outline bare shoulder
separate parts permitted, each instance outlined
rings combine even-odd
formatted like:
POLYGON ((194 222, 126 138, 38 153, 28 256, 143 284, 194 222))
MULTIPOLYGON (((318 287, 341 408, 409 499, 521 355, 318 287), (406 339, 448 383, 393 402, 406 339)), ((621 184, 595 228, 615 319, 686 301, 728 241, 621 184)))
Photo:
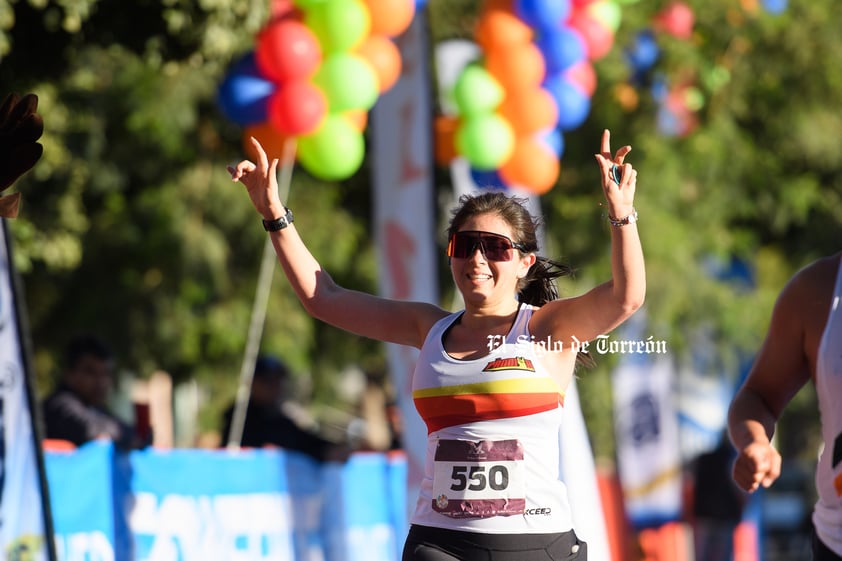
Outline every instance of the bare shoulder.
POLYGON ((790 280, 781 292, 777 306, 789 319, 801 318, 809 332, 811 325, 818 329, 823 329, 829 309, 838 271, 842 252, 837 254, 821 258, 807 265, 796 273, 790 280))
POLYGON ((818 259, 802 268, 793 276, 784 289, 781 296, 797 301, 801 306, 813 302, 828 304, 835 284, 842 252, 837 254, 818 259))

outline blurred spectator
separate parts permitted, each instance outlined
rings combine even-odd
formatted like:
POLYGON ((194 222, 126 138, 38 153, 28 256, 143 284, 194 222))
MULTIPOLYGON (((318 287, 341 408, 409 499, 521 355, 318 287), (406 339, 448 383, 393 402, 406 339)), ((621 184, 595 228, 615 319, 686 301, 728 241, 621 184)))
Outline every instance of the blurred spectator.
POLYGON ((145 444, 136 434, 132 426, 111 412, 108 405, 115 383, 114 359, 111 349, 101 340, 91 335, 80 335, 71 339, 66 348, 58 387, 44 402, 42 407, 45 426, 45 438, 70 441, 78 446, 96 438, 107 438, 113 440, 118 448, 125 449, 137 448, 145 444))
POLYGON ((386 413, 390 434, 389 450, 399 450, 403 449, 403 418, 399 403, 391 399, 386 406, 386 413))
MULTIPOLYGON (((333 442, 312 431, 302 428, 285 410, 284 401, 289 399, 291 377, 287 366, 277 358, 270 356, 260 356, 256 362, 240 445, 244 447, 255 447, 274 446, 303 453, 319 461, 346 461, 350 452, 347 446, 333 442)), ((223 417, 223 444, 230 440, 234 408, 233 404, 225 410, 223 417)))
POLYGON ((731 478, 731 468, 736 454, 724 432, 716 448, 700 455, 695 462, 694 471, 694 497, 693 506, 694 522, 693 526, 695 554, 695 561, 732 561, 734 552, 733 541, 733 534, 742 517, 744 502, 744 496, 731 478))

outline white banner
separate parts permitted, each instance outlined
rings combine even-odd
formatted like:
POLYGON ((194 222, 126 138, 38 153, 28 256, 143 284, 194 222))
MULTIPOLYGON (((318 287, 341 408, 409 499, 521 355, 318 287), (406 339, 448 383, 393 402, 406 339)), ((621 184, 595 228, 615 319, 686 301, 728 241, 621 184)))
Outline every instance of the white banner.
MULTIPOLYGON (((622 357, 612 376, 618 468, 628 517, 636 528, 654 527, 681 518, 682 465, 678 421, 674 400, 675 366, 668 355, 659 355, 654 360, 645 354, 627 354, 622 357)), ((645 315, 642 310, 630 319, 622 333, 626 340, 645 340, 646 336, 643 331, 646 327, 645 315)))
POLYGON ((0 230, 0 559, 43 560, 49 558, 52 544, 47 540, 45 508, 42 498, 42 458, 37 447, 30 406, 35 402, 30 400, 31 392, 21 336, 7 227, 6 219, 0 219, 2 226, 0 230))
MULTIPOLYGON (((427 21, 424 9, 419 7, 412 24, 396 41, 402 56, 402 74, 396 84, 378 99, 371 116, 375 233, 379 258, 380 295, 390 298, 438 303, 437 263, 435 225, 436 221, 431 130, 432 126, 431 94, 432 88, 429 76, 427 21)), ((411 377, 418 354, 416 349, 395 345, 387 345, 389 366, 403 420, 403 445, 408 457, 408 507, 412 510, 422 476, 426 449, 426 427, 414 407, 411 395, 411 377)))

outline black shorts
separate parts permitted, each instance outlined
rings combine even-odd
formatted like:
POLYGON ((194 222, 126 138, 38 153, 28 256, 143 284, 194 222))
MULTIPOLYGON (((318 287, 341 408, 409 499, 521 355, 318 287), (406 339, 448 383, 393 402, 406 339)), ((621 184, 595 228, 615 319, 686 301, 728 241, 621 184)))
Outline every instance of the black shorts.
POLYGON ((539 534, 485 534, 411 525, 403 550, 402 561, 587 561, 587 544, 578 539, 573 530, 561 533, 539 534))
POLYGON ((840 556, 831 551, 816 535, 815 531, 813 531, 812 540, 812 547, 813 561, 842 561, 842 556, 840 556))

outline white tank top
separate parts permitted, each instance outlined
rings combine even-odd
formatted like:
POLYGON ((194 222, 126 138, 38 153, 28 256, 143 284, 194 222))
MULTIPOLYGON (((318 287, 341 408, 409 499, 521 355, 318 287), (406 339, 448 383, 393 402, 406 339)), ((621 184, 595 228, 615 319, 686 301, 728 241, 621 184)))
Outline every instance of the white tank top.
POLYGON ((532 344, 527 325, 535 307, 522 305, 504 344, 495 347, 484 357, 472 360, 459 360, 448 355, 443 346, 443 336, 463 312, 454 313, 436 323, 428 334, 419 355, 412 381, 414 403, 428 430, 425 471, 416 508, 411 520, 413 524, 484 533, 551 533, 571 530, 572 522, 566 488, 559 478, 559 432, 561 424, 563 395, 557 383, 540 362, 541 346, 532 344))
POLYGON ((818 537, 837 555, 842 555, 842 260, 841 258, 828 318, 819 347, 817 359, 816 384, 824 447, 817 466, 816 483, 818 498, 813 515, 813 520, 818 537))

